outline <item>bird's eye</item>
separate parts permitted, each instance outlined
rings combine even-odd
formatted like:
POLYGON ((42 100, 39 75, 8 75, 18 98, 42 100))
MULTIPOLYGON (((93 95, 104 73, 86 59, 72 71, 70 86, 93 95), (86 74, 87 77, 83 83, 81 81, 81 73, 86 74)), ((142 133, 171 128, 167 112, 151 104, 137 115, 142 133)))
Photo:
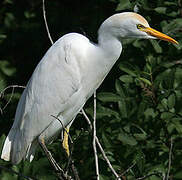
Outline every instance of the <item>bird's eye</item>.
POLYGON ((141 24, 137 24, 137 29, 144 29, 145 27, 141 24))

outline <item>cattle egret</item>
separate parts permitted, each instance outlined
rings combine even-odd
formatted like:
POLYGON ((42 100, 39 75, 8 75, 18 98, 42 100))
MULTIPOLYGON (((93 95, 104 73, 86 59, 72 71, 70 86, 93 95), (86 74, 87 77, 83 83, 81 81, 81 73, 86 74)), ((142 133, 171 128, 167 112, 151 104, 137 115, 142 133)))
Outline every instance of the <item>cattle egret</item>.
POLYGON ((46 53, 34 71, 22 95, 18 104, 13 125, 5 141, 2 152, 1 158, 14 164, 19 163, 23 158, 32 161, 36 149, 39 144, 44 145, 52 142, 63 129, 63 127, 69 126, 86 102, 100 85, 119 57, 122 50, 122 41, 127 38, 160 39, 177 44, 179 43, 170 37, 162 33, 151 28, 146 20, 141 15, 131 12, 125 12, 116 14, 110 17, 103 22, 98 31, 98 44, 94 44, 86 37, 77 33, 70 33, 63 36, 54 43, 46 53), (51 116, 57 116, 62 123, 60 123, 57 119, 51 116))

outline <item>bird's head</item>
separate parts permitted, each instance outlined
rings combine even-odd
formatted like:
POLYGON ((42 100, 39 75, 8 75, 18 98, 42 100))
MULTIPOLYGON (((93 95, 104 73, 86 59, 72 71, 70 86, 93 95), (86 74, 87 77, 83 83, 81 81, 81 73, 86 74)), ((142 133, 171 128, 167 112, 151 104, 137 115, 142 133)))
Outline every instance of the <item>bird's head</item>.
POLYGON ((178 42, 172 38, 156 30, 151 28, 148 23, 147 20, 140 15, 136 13, 132 12, 126 12, 122 13, 119 13, 112 16, 105 20, 101 26, 100 30, 98 30, 107 36, 110 34, 113 36, 114 36, 119 39, 128 38, 134 38, 153 39, 159 39, 178 44, 178 42))

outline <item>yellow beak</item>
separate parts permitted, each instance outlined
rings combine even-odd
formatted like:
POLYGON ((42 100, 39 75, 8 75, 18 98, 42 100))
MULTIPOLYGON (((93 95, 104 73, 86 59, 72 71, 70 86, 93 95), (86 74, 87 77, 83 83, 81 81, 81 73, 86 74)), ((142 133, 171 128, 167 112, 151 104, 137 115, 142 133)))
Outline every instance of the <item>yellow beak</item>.
POLYGON ((145 29, 141 29, 151 36, 155 37, 162 40, 170 42, 176 44, 178 44, 178 42, 172 38, 156 30, 149 27, 145 27, 145 29))

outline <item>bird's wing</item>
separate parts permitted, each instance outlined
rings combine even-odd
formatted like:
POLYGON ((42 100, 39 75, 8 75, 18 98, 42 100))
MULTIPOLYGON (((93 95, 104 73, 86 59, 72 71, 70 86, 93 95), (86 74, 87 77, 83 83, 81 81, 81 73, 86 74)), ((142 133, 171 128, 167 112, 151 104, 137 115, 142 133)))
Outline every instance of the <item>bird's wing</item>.
MULTIPOLYGON (((77 112, 80 108, 78 107, 75 108, 73 102, 82 99, 82 93, 79 93, 82 86, 81 81, 82 77, 80 71, 80 65, 77 58, 83 58, 82 56, 88 43, 88 39, 77 34, 70 34, 63 37, 56 42, 47 52, 43 58, 37 66, 27 86, 22 95, 18 105, 13 126, 8 136, 4 146, 4 150, 1 157, 5 154, 5 150, 8 149, 11 151, 11 160, 16 163, 20 161, 25 154, 28 147, 31 143, 53 120, 52 115, 56 116, 60 113, 65 111, 69 108, 73 108, 77 112), (83 49, 79 53, 74 51, 74 47, 79 45, 83 44, 83 49)), ((74 117, 76 112, 73 111, 69 113, 71 113, 70 119, 67 118, 66 122, 63 122, 65 126, 70 121, 73 115, 74 117)), ((80 102, 80 107, 81 107, 84 102, 80 102)))

